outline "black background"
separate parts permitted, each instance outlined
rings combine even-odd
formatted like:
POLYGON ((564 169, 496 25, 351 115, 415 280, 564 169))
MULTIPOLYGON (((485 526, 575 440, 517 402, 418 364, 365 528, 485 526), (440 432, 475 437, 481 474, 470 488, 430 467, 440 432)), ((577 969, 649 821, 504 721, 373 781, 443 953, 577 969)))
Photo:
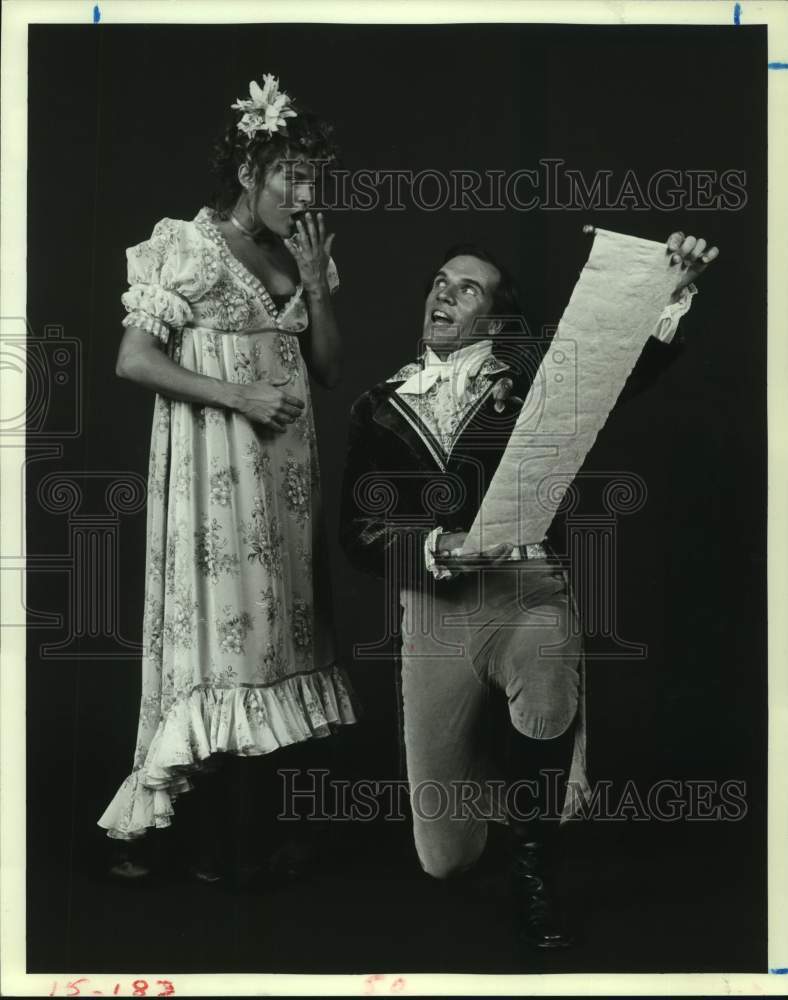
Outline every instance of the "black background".
MULTIPOLYGON (((657 169, 745 170, 748 203, 740 211, 532 212, 335 212, 331 221, 342 287, 336 301, 348 360, 342 387, 314 395, 341 649, 367 714, 343 744, 347 771, 372 777, 392 777, 396 767, 396 706, 391 661, 352 661, 352 646, 381 636, 383 587, 351 571, 335 542, 348 409, 356 396, 415 356, 420 332, 423 279, 456 240, 472 239, 492 247, 521 280, 530 331, 557 324, 588 250, 584 222, 661 241, 675 228, 706 237, 722 249, 685 321, 686 351, 658 385, 610 419, 586 464, 585 471, 638 473, 648 485, 648 503, 620 524, 619 628, 624 639, 648 644, 647 660, 594 659, 589 666, 590 766, 596 779, 739 779, 747 782, 748 819, 725 831, 738 874, 730 889, 741 923, 735 930, 740 967, 759 970, 765 963, 765 784, 766 730, 765 451, 766 31, 755 28, 638 28, 494 25, 362 27, 329 25, 135 26, 31 27, 29 56, 28 317, 34 338, 53 323, 82 345, 82 434, 66 442, 62 459, 29 465, 27 527, 30 556, 66 552, 66 517, 43 510, 35 493, 41 478, 56 470, 146 474, 152 398, 114 375, 125 282, 125 248, 147 238, 157 219, 194 217, 210 190, 208 151, 228 105, 265 71, 280 75, 283 88, 334 121, 348 169, 512 170, 555 156, 590 179, 596 169, 634 170, 643 182, 657 169)), ((30 961, 33 968, 98 966, 111 949, 99 936, 77 942, 74 894, 80 871, 104 844, 95 822, 130 767, 138 712, 139 663, 133 659, 53 660, 40 655, 40 644, 62 639, 64 632, 30 627, 28 654, 28 795, 30 895, 30 961)), ((599 962, 608 970, 731 969, 734 961, 713 902, 695 899, 703 935, 684 956, 658 937, 648 958, 614 953, 599 962)), ((119 634, 139 642, 142 618, 145 510, 121 519, 119 634)), ((62 575, 30 572, 27 605, 36 611, 62 611, 67 597, 62 575)), ((66 404, 54 394, 50 426, 66 420, 66 404)), ((368 968, 371 941, 354 952, 357 968, 368 968)), ((217 967, 240 968, 237 958, 220 954, 217 967)), ((384 865, 369 834, 369 864, 384 865)), ((396 931, 381 929, 398 955, 396 931)), ((662 825, 654 842, 676 835, 662 825)), ((457 968, 477 967, 459 954, 457 968)), ((671 923, 652 913, 654 927, 671 923)))

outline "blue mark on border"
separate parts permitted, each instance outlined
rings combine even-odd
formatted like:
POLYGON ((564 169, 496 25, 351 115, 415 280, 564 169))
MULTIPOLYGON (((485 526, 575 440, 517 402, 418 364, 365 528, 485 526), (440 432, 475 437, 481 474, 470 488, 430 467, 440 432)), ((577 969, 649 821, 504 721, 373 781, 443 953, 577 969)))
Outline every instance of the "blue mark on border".
MULTIPOLYGON (((739 26, 741 22, 742 5, 737 2, 734 6, 734 25, 739 26)), ((788 69, 788 62, 776 61, 767 63, 767 68, 781 70, 788 69)), ((788 974, 788 968, 783 968, 770 971, 775 974, 788 974)))
POLYGON ((101 18, 101 14, 100 9, 98 4, 96 4, 93 9, 93 23, 98 24, 101 18))
POLYGON ((781 975, 788 975, 788 967, 782 967, 780 968, 775 968, 770 970, 770 974, 781 975))

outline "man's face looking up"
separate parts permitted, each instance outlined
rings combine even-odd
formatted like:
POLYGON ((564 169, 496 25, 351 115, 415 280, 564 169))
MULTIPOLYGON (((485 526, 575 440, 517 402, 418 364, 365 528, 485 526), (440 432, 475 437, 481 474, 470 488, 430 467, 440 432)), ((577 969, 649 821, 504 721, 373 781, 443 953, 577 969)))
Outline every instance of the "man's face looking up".
POLYGON ((444 357, 475 340, 485 339, 491 335, 486 322, 476 322, 480 316, 488 316, 492 313, 495 290, 501 278, 500 272, 495 266, 474 256, 461 255, 449 259, 435 275, 425 303, 423 330, 423 343, 440 356, 444 357))

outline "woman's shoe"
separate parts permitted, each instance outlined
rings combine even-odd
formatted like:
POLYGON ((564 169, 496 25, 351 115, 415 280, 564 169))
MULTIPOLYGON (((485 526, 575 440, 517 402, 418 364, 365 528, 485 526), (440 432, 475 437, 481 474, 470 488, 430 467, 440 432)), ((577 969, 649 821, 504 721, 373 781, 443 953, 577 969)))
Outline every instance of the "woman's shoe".
POLYGON ((129 884, 142 882, 151 878, 151 869, 144 856, 145 852, 141 843, 124 841, 113 843, 110 861, 110 866, 107 873, 112 880, 129 884))
POLYGON ((190 878, 202 884, 211 885, 225 882, 225 876, 210 866, 204 866, 194 865, 187 868, 187 873, 190 878))
POLYGON ((210 831, 201 831, 202 844, 185 870, 188 878, 205 885, 213 885, 223 883, 227 880, 226 866, 222 861, 222 853, 217 836, 210 831))

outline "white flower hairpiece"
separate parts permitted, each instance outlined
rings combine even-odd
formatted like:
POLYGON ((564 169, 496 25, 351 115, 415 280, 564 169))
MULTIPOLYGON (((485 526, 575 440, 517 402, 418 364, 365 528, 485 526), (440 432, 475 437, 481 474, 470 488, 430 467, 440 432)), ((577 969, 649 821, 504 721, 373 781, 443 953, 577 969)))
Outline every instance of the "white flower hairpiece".
POLYGON ((231 107, 245 112, 238 124, 238 129, 252 139, 258 131, 265 131, 270 135, 285 127, 287 118, 297 117, 297 113, 291 108, 291 98, 279 89, 278 79, 270 74, 264 74, 262 89, 254 80, 249 83, 250 100, 238 99, 231 107))

